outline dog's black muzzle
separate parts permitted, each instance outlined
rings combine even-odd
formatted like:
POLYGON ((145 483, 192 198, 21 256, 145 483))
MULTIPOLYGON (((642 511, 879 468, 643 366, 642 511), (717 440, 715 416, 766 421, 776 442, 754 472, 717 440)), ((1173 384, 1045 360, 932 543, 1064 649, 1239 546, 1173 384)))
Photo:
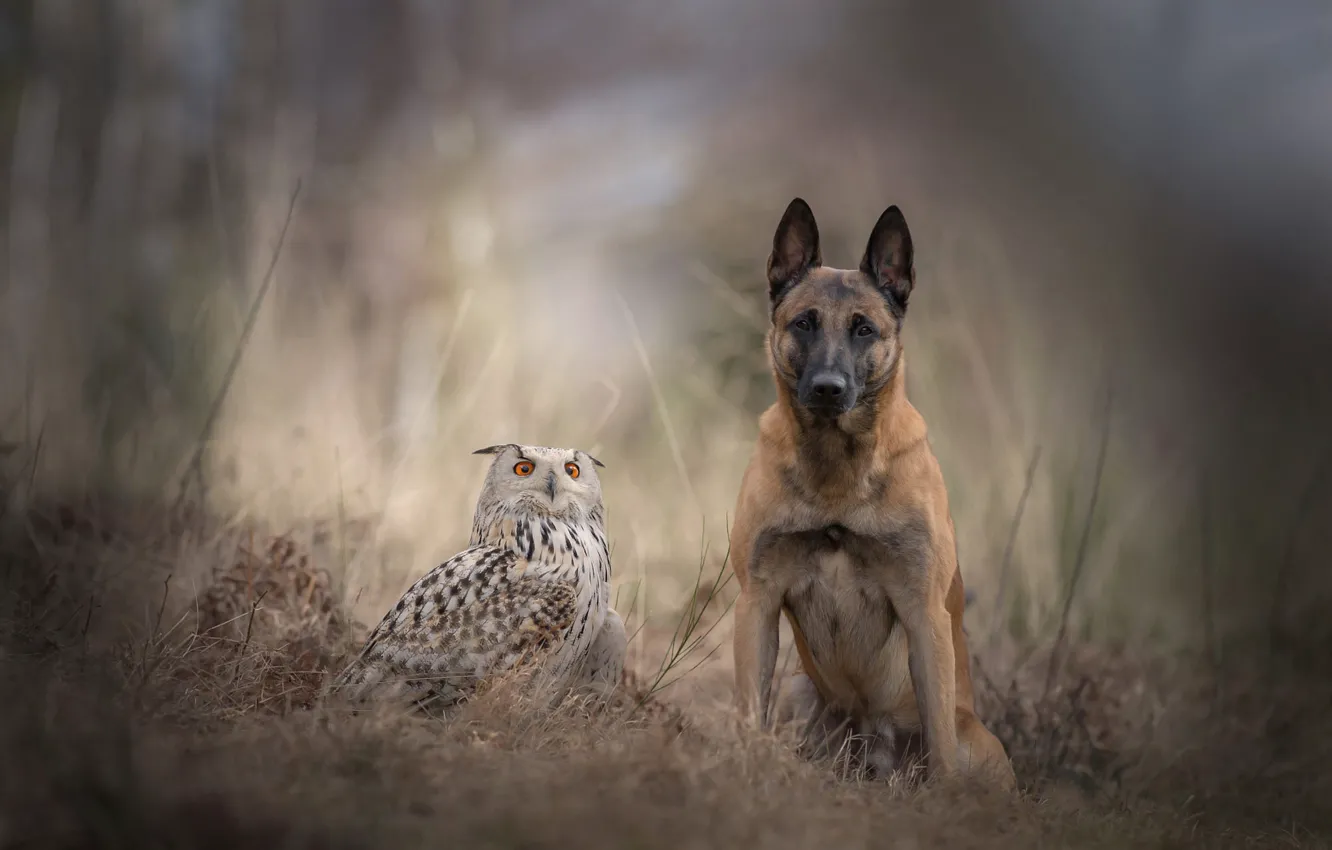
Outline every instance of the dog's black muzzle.
POLYGON ((850 375, 838 370, 822 370, 807 374, 801 382, 798 391, 798 399, 802 407, 818 415, 835 417, 847 412, 854 406, 857 400, 858 392, 850 375))

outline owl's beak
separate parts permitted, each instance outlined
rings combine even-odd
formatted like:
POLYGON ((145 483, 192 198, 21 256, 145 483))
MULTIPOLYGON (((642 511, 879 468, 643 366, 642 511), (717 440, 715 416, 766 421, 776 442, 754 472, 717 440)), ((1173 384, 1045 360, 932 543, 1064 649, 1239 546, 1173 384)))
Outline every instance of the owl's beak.
POLYGON ((548 473, 547 480, 547 491, 550 498, 553 501, 555 497, 557 482, 555 473, 553 471, 548 473))

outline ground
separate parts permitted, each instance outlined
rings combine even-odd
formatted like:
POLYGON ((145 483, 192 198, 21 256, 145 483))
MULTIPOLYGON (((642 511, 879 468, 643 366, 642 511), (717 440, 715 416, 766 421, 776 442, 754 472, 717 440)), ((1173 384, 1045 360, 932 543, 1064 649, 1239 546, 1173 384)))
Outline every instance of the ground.
POLYGON ((210 534, 180 523, 128 534, 137 520, 66 508, 7 518, 4 554, 8 568, 0 628, 6 770, 0 780, 0 846, 9 847, 671 847, 1022 847, 1327 846, 1327 818, 1317 813, 1329 787, 1314 770, 1328 735, 1290 700, 1263 702, 1257 683, 1227 695, 1175 667, 1163 673, 1123 652, 1088 646, 1062 647, 1056 678, 1047 686, 1049 653, 1033 647, 1018 664, 1009 645, 977 651, 981 712, 1013 754, 1023 791, 1013 798, 962 783, 924 785, 867 779, 836 765, 802 762, 783 737, 740 730, 727 710, 730 678, 725 591, 696 593, 702 602, 670 622, 651 622, 634 632, 629 676, 610 704, 576 700, 552 710, 533 710, 513 683, 501 682, 448 717, 344 711, 317 699, 323 677, 343 664, 368 625, 351 620, 316 546, 306 549, 288 536, 231 530, 231 546, 207 546, 210 534), (195 562, 189 588, 180 588, 186 561, 195 562), (226 550, 236 556, 210 564, 207 553, 226 550), (1205 726, 1207 733, 1189 739, 1178 730, 1205 726), (1002 686, 986 670, 1007 670, 1002 686))

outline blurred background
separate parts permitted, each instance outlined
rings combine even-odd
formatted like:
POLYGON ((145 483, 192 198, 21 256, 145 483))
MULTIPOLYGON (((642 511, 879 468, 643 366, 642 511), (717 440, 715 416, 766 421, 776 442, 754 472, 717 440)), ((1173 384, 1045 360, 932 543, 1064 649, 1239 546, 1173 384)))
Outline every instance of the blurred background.
POLYGON ((667 612, 686 602, 702 559, 715 572, 759 413, 774 398, 761 344, 766 325, 763 264, 778 217, 795 194, 812 203, 832 266, 855 266, 879 211, 897 203, 912 227, 920 273, 906 329, 909 394, 928 420, 951 494, 974 631, 1020 638, 1051 635, 1069 605, 1069 627, 1085 638, 1222 659, 1258 649, 1326 668, 1332 388, 1329 372, 1332 246, 1332 15, 1321 2, 1013 0, 952 13, 923 1, 444 0, 9 0, 0 6, 0 444, 11 471, 10 516, 38 498, 203 499, 219 515, 291 525, 323 519, 367 530, 380 554, 337 565, 348 596, 370 621, 422 570, 464 543, 486 461, 471 450, 506 441, 579 446, 603 459, 618 594, 667 612))

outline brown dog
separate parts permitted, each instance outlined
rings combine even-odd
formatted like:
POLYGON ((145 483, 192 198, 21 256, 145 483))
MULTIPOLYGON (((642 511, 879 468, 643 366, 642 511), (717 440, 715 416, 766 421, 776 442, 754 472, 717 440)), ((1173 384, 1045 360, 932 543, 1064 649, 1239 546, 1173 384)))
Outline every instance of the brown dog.
POLYGON ((779 612, 787 613, 806 680, 806 711, 843 716, 875 735, 923 733, 930 775, 989 770, 1005 788, 1015 783, 1004 747, 975 716, 966 639, 962 627, 965 600, 945 486, 922 419, 905 395, 901 328, 914 277, 912 241, 903 214, 891 205, 875 224, 858 271, 822 267, 817 225, 810 207, 798 197, 790 203, 776 231, 768 266, 771 324, 766 343, 779 399, 761 416, 759 438, 742 483, 731 536, 730 562, 739 584, 734 645, 737 705, 766 728, 772 719, 773 681, 779 641, 779 612))

